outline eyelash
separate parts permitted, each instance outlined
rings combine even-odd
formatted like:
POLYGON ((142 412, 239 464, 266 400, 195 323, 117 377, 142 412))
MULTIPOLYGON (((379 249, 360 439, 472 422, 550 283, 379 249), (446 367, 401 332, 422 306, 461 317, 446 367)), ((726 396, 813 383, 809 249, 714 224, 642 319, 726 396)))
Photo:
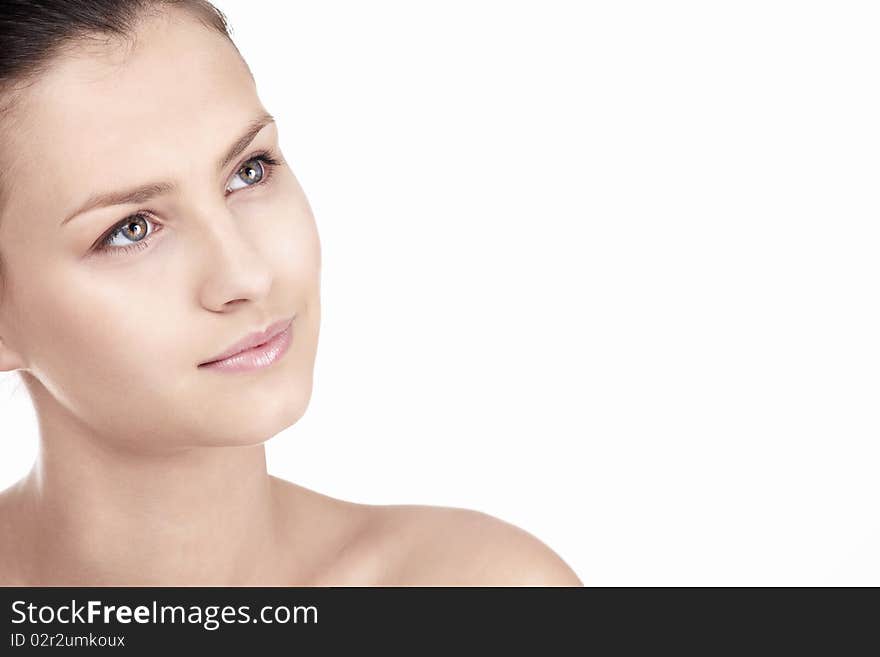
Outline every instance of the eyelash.
MULTIPOLYGON (((120 255, 142 250, 148 247, 153 235, 159 231, 155 229, 139 241, 123 247, 108 247, 107 244, 125 224, 135 219, 142 218, 152 223, 152 211, 140 211, 127 217, 116 224, 98 240, 92 252, 101 255, 120 255)), ((247 163, 257 160, 261 162, 263 172, 263 176, 260 181, 242 189, 250 189, 268 184, 274 174, 276 167, 282 163, 281 159, 275 156, 274 152, 267 150, 262 150, 243 161, 236 171, 236 175, 247 163)))

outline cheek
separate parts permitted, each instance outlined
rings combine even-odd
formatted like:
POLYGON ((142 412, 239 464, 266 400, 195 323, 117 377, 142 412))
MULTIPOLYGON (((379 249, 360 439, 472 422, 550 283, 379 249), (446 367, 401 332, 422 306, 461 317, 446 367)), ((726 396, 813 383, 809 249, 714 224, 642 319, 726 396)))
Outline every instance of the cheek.
POLYGON ((275 241, 274 258, 284 272, 293 279, 300 288, 306 291, 314 287, 320 277, 321 261, 321 246, 316 222, 308 202, 303 195, 296 195, 281 216, 286 218, 281 229, 285 239, 275 241))
POLYGON ((48 385, 64 391, 68 398, 100 400, 137 387, 143 382, 155 380, 162 365, 169 341, 167 326, 172 320, 167 314, 150 311, 158 309, 153 302, 143 299, 133 302, 131 295, 138 295, 137 290, 124 286, 115 278, 100 284, 93 278, 68 276, 33 290, 24 327, 27 332, 30 356, 35 374, 48 385))
POLYGON ((320 266, 320 248, 316 222, 309 202, 297 178, 291 170, 287 169, 280 173, 272 203, 264 205, 265 224, 272 227, 263 237, 269 236, 272 245, 270 250, 281 263, 287 258, 292 257, 303 264, 298 269, 312 270, 315 265, 320 266))
POLYGON ((177 315, 165 311, 174 303, 166 299, 161 306, 156 299, 120 302, 115 295, 127 293, 122 285, 113 290, 92 286, 87 290, 70 285, 64 297, 44 306, 40 312, 50 314, 54 328, 43 328, 33 341, 41 350, 34 357, 34 373, 59 403, 104 440, 140 449, 166 446, 184 439, 193 427, 199 428, 198 422, 187 420, 194 392, 192 376, 187 375, 187 365, 195 374, 198 354, 190 352, 193 346, 177 335, 182 323, 177 315))

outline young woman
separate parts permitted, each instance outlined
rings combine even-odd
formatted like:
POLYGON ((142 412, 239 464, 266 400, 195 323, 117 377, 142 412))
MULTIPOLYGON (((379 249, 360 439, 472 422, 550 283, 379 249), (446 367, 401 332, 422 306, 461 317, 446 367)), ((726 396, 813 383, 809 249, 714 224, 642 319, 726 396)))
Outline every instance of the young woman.
POLYGON ((257 96, 253 75, 230 38, 224 15, 203 0, 4 0, 0 9, 0 370, 20 373, 39 420, 40 446, 37 462, 26 477, 0 495, 0 583, 7 585, 229 585, 581 585, 577 577, 555 553, 528 532, 486 514, 464 509, 409 505, 366 505, 335 499, 267 474, 263 442, 299 420, 309 403, 320 324, 320 243, 310 205, 278 146, 277 126, 257 96))

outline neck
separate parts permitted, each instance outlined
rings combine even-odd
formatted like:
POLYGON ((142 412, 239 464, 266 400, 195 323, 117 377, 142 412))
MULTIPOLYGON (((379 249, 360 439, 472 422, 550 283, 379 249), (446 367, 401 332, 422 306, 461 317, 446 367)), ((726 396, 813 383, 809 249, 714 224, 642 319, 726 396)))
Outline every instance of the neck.
POLYGON ((35 466, 19 487, 22 528, 35 552, 24 560, 34 585, 203 586, 256 586, 273 579, 264 569, 279 562, 278 509, 273 478, 267 473, 264 446, 194 448, 160 455, 119 450, 65 425, 63 433, 41 421, 40 452, 35 466))

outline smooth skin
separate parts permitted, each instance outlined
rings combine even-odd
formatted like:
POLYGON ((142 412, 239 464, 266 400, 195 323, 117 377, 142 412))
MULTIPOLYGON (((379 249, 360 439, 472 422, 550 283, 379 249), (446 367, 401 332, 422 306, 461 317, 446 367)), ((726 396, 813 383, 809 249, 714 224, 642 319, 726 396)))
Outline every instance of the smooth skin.
POLYGON ((0 371, 19 371, 37 410, 40 438, 39 456, 29 475, 0 494, 0 584, 64 586, 491 585, 581 586, 581 581, 556 553, 528 532, 489 515, 466 509, 410 505, 365 505, 332 498, 267 474, 264 443, 303 416, 311 395, 320 323, 320 245, 315 220, 305 195, 279 149, 276 123, 268 122, 241 153, 220 170, 217 163, 252 121, 265 113, 251 73, 232 44, 176 8, 143 20, 134 45, 100 41, 63 53, 46 75, 25 89, 14 114, 2 164, 8 196, 0 220, 0 244, 6 288, 0 307, 0 371), (296 314, 289 353, 267 370, 219 374, 196 367, 245 334, 296 314), (148 200, 92 209, 61 223, 94 194, 165 181, 177 186, 148 200), (95 252, 94 245, 115 225, 146 209, 148 221, 112 237, 108 250, 134 244, 148 227, 148 246, 132 252, 95 252), (262 149, 283 161, 267 178, 252 159, 262 149))

